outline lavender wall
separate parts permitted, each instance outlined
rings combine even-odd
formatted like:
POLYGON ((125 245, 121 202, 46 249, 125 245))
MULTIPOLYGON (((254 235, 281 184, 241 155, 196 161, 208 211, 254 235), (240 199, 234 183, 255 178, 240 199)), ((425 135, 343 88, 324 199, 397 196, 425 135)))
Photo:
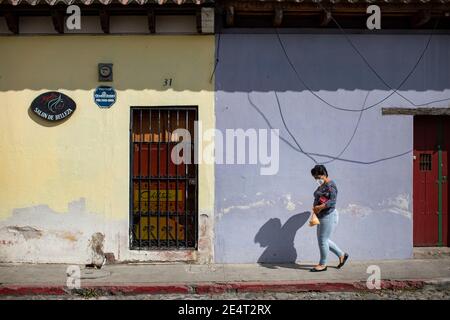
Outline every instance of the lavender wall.
MULTIPOLYGON (((280 141, 280 165, 278 173, 272 176, 261 176, 259 165, 216 165, 216 182, 215 261, 219 263, 237 263, 315 261, 319 257, 314 229, 307 225, 315 184, 309 172, 315 163, 302 153, 283 125, 275 95, 276 91, 288 127, 304 151, 327 155, 331 157, 314 156, 318 162, 328 161, 342 152, 352 135, 361 113, 335 110, 313 96, 297 78, 285 57, 275 34, 221 34, 219 49, 219 61, 216 71, 216 127, 221 130, 239 128, 278 128, 284 141, 280 141)), ((381 107, 412 107, 410 103, 395 94, 379 105, 363 112, 354 138, 340 158, 326 165, 339 190, 337 207, 340 213, 340 222, 333 239, 355 259, 374 259, 409 258, 412 254, 412 116, 381 116, 381 107), (391 157, 392 159, 371 163, 362 163, 391 157)), ((392 92, 380 81, 355 52, 343 36, 338 34, 280 34, 286 51, 303 79, 312 90, 326 101, 345 108, 360 109, 366 100, 365 107, 380 101, 392 92)), ((396 88, 411 70, 427 44, 428 35, 360 35, 350 35, 352 40, 385 81, 396 88)), ((417 104, 450 97, 450 35, 434 35, 418 67, 398 92, 417 104)), ((433 103, 428 106, 450 107, 449 100, 433 103)))

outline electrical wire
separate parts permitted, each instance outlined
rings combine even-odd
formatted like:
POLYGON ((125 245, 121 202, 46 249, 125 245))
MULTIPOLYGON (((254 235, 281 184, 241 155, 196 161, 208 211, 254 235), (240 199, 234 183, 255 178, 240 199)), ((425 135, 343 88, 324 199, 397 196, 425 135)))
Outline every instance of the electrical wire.
POLYGON ((313 157, 308 153, 303 151, 303 150, 299 143, 295 137, 291 132, 285 121, 279 100, 278 96, 276 91, 275 90, 275 95, 279 111, 283 124, 286 130, 291 137, 293 139, 299 150, 301 152, 309 158, 316 164, 317 164, 317 162, 314 157, 313 157))
MULTIPOLYGON (((300 74, 290 58, 284 45, 277 28, 275 28, 277 38, 280 46, 287 61, 297 78, 308 91, 314 96, 328 106, 334 109, 342 111, 353 112, 360 112, 360 110, 353 108, 348 108, 340 107, 330 103, 314 92, 300 74)), ((385 101, 389 98, 396 93, 401 96, 408 101, 410 100, 400 95, 397 91, 409 78, 413 74, 423 57, 428 48, 432 38, 433 33, 431 33, 426 44, 414 66, 400 84, 399 88, 395 89, 389 87, 393 91, 384 98, 377 102, 369 106, 364 108, 363 111, 368 110, 375 107, 385 101)), ((432 103, 440 102, 450 100, 450 97, 445 99, 432 101, 422 104, 413 104, 416 106, 423 106, 432 103)), ((367 61, 364 56, 363 60, 367 61)), ((437 28, 437 22, 435 26, 437 28)))
MULTIPOLYGON (((330 107, 337 110, 351 112, 360 112, 361 110, 340 107, 332 104, 327 101, 313 91, 303 78, 302 78, 293 64, 288 54, 279 34, 277 28, 276 30, 275 28, 278 41, 286 59, 297 78, 308 91, 310 93, 325 104, 330 107)), ((374 107, 388 99, 388 98, 394 94, 394 91, 380 101, 367 107, 365 107, 363 111, 366 110, 370 109, 374 107)))
MULTIPOLYGON (((396 92, 393 92, 389 95, 380 101, 368 107, 365 107, 366 102, 370 91, 368 93, 364 102, 362 106, 359 110, 342 108, 334 106, 330 104, 312 91, 297 71, 295 67, 290 59, 285 47, 282 42, 279 34, 276 28, 276 34, 283 52, 289 64, 298 78, 308 90, 311 93, 319 99, 328 105, 341 110, 356 112, 360 113, 352 135, 347 143, 340 153, 336 156, 323 155, 319 154, 305 152, 300 145, 295 137, 291 132, 289 128, 284 120, 283 112, 280 105, 277 93, 275 92, 276 97, 279 111, 285 128, 298 147, 297 151, 302 153, 312 160, 317 164, 317 160, 313 156, 324 156, 331 159, 327 161, 321 163, 323 164, 327 164, 332 162, 336 160, 344 161, 348 161, 356 163, 361 163, 370 164, 392 158, 390 157, 368 162, 361 161, 341 158, 341 156, 348 148, 352 142, 355 136, 361 120, 364 111, 376 106, 377 105, 386 100, 396 92)), ((393 157, 405 155, 411 151, 407 151, 398 155, 394 155, 393 157)), ((412 74, 413 70, 408 74, 407 79, 412 74)), ((413 69, 415 69, 418 64, 417 62, 413 69)), ((426 48, 428 48, 428 41, 426 48)), ((425 49, 423 53, 427 50, 425 49)))
POLYGON ((361 112, 360 113, 354 129, 352 134, 350 138, 345 146, 342 150, 337 156, 332 159, 325 162, 320 163, 323 164, 328 164, 340 158, 341 155, 345 152, 352 142, 355 136, 360 124, 364 110, 363 110, 366 104, 370 91, 368 91, 366 95, 365 99, 361 108, 361 112))
MULTIPOLYGON (((300 75, 293 64, 282 41, 277 29, 275 29, 279 43, 288 62, 298 79, 308 90, 312 94, 317 98, 329 106, 342 111, 360 112, 359 116, 351 137, 341 152, 330 160, 321 163, 324 164, 330 163, 336 160, 349 161, 360 163, 360 161, 340 158, 341 155, 345 152, 352 142, 355 136, 361 120, 364 111, 374 107, 386 100, 394 94, 398 95, 415 106, 421 106, 440 101, 438 102, 450 100, 450 98, 446 99, 432 101, 424 104, 417 104, 402 95, 398 91, 414 72, 428 49, 434 32, 431 33, 423 50, 413 67, 400 84, 397 89, 392 88, 376 71, 349 38, 345 32, 335 19, 331 16, 333 20, 340 29, 342 31, 353 48, 363 60, 382 82, 391 90, 394 91, 378 102, 368 107, 365 106, 369 92, 368 93, 361 109, 359 110, 343 108, 330 104, 312 90, 300 75)), ((307 153, 301 148, 298 142, 289 129, 284 119, 277 95, 276 93, 278 107, 285 127, 287 131, 299 148, 299 151, 311 158, 311 155, 322 156, 318 154, 307 153)), ((409 150, 400 154, 385 158, 369 162, 362 162, 366 164, 370 164, 408 154, 413 150, 409 150)), ((439 18, 434 25, 433 32, 437 27, 439 22, 439 18)), ((313 158, 312 158, 315 163, 318 162, 313 158)))
MULTIPOLYGON (((390 156, 385 157, 374 160, 368 161, 357 160, 339 157, 339 158, 325 154, 309 152, 307 152, 295 146, 280 134, 276 134, 279 138, 295 151, 306 155, 332 159, 337 160, 343 162, 365 165, 370 165, 404 156, 413 152, 410 150, 397 154, 390 156)), ((259 113, 266 123, 270 129, 274 129, 268 118, 265 115, 251 99, 250 94, 251 93, 247 93, 247 98, 251 106, 259 113)), ((312 162, 317 163, 315 160, 312 162)))
MULTIPOLYGON (((352 142, 355 136, 361 120, 364 111, 374 107, 393 95, 396 94, 415 106, 421 106, 437 102, 445 101, 450 99, 444 99, 432 101, 424 104, 417 104, 407 98, 397 91, 399 90, 414 72, 428 49, 433 35, 437 27, 441 17, 438 18, 422 52, 413 67, 400 84, 397 89, 392 88, 375 69, 353 43, 347 34, 333 16, 330 14, 331 18, 338 27, 352 47, 355 51, 369 68, 377 77, 385 85, 393 92, 378 102, 368 107, 365 106, 369 93, 367 94, 362 109, 358 110, 343 108, 330 104, 321 97, 314 93, 297 71, 290 58, 282 41, 277 29, 276 29, 277 38, 285 56, 289 64, 300 81, 314 96, 326 104, 332 107, 343 111, 360 112, 359 116, 351 137, 341 152, 335 157, 333 157, 329 160, 321 163, 324 164, 330 163, 336 160, 341 160, 340 156, 345 152, 352 142)), ((306 155, 316 163, 318 162, 311 156, 311 153, 307 153, 302 149, 294 135, 292 134, 284 120, 284 118, 279 101, 278 96, 275 91, 278 106, 283 122, 285 128, 298 147, 300 152, 304 153, 306 155)), ((396 156, 401 156, 410 153, 410 149, 409 151, 402 153, 396 156)), ((328 11, 319 3, 323 10, 328 11)), ((382 161, 386 159, 378 159, 382 161)))
POLYGON ((415 71, 418 65, 422 59, 425 53, 428 49, 429 45, 436 30, 440 21, 441 17, 439 16, 434 25, 423 51, 420 55, 414 66, 408 74, 400 84, 397 89, 391 87, 369 62, 366 58, 357 47, 350 38, 347 33, 333 16, 329 10, 328 10, 319 2, 318 4, 324 11, 328 13, 332 20, 336 25, 348 42, 353 49, 360 57, 368 67, 383 84, 388 88, 408 102, 413 105, 417 107, 427 105, 433 103, 445 101, 450 99, 450 98, 439 100, 432 101, 425 104, 417 104, 412 101, 400 93, 398 91, 415 71))
POLYGON ((216 71, 216 69, 219 63, 220 48, 221 34, 222 33, 218 33, 217 45, 216 52, 216 56, 215 63, 209 82, 211 83, 216 71))

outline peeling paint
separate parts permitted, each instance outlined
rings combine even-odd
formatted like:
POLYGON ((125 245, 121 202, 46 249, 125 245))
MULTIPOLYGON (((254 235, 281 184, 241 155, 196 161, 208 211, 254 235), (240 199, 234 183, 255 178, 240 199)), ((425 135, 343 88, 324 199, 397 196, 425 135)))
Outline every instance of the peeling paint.
MULTIPOLYGON (((282 203, 280 204, 289 211, 294 211, 299 206, 304 204, 300 201, 292 201, 292 196, 289 192, 288 194, 282 196, 276 200, 272 200, 262 199, 254 202, 226 207, 219 211, 218 216, 219 217, 224 214, 227 214, 233 211, 238 210, 244 211, 256 208, 268 207, 272 207, 278 203, 282 203)), ((259 195, 262 195, 262 192, 258 192, 259 195)), ((246 197, 241 197, 244 198, 246 197)))
POLYGON ((380 204, 380 206, 385 207, 388 211, 392 213, 401 215, 406 217, 410 219, 412 218, 411 205, 410 207, 411 202, 411 198, 409 194, 400 194, 395 197, 387 199, 380 204))
POLYGON ((412 214, 410 207, 411 199, 410 195, 406 194, 400 194, 396 196, 385 200, 384 200, 374 207, 369 207, 354 203, 349 203, 346 207, 338 209, 340 213, 353 215, 351 216, 355 217, 359 217, 361 218, 377 212, 387 212, 397 214, 405 217, 411 220, 412 214))
MULTIPOLYGON (((292 197, 290 193, 283 196, 283 200, 286 208, 288 211, 292 211, 296 209, 296 202, 295 204, 292 200, 292 197)), ((298 201, 297 204, 302 205, 302 202, 298 201)))
POLYGON ((198 262, 204 264, 213 263, 214 249, 213 251, 214 246, 213 242, 214 236, 213 220, 207 212, 203 211, 199 213, 200 218, 199 221, 199 228, 200 232, 198 240, 198 252, 194 252, 196 253, 198 262))
POLYGON ((97 232, 92 235, 89 245, 92 251, 92 264, 96 266, 96 267, 100 267, 105 263, 106 259, 104 252, 104 247, 105 235, 99 232, 97 232))
POLYGON ((75 232, 77 233, 66 231, 62 232, 60 232, 59 231, 58 236, 65 240, 71 241, 72 242, 76 242, 82 234, 81 232, 75 232))
POLYGON ((361 218, 366 216, 372 213, 373 209, 369 207, 363 206, 358 204, 354 204, 350 203, 347 207, 338 209, 339 213, 344 214, 348 214, 352 216, 353 217, 359 217, 361 218))
POLYGON ((12 241, 2 240, 0 240, 0 245, 5 245, 5 246, 9 245, 13 245, 16 243, 12 241))
POLYGON ((110 256, 109 262, 115 261, 119 263, 124 262, 185 262, 210 263, 213 258, 213 212, 209 210, 203 210, 199 212, 199 241, 198 250, 175 250, 163 251, 129 250, 129 219, 117 220, 106 220, 103 215, 87 211, 85 198, 81 198, 69 203, 67 212, 56 212, 46 205, 39 205, 27 208, 17 208, 7 220, 0 220, 0 262, 39 263, 69 263, 101 266, 105 261, 106 251, 110 256))
POLYGON ((32 227, 28 226, 21 227, 15 226, 8 226, 10 227, 6 227, 6 230, 11 233, 17 233, 24 237, 25 240, 27 240, 35 238, 40 238, 42 235, 42 231, 32 227))
POLYGON ((247 210, 252 208, 268 206, 273 206, 274 202, 275 201, 270 200, 266 200, 262 199, 262 200, 250 203, 244 205, 240 205, 232 206, 225 208, 221 211, 222 213, 226 214, 233 210, 247 210))
POLYGON ((88 249, 88 235, 95 232, 94 226, 104 226, 104 221, 100 215, 87 212, 85 205, 85 199, 81 198, 69 203, 67 212, 56 212, 46 205, 39 205, 27 208, 21 208, 15 209, 9 218, 0 222, 0 241, 11 245, 0 247, 0 262, 8 262, 49 263, 76 263, 82 264, 91 262, 88 249))

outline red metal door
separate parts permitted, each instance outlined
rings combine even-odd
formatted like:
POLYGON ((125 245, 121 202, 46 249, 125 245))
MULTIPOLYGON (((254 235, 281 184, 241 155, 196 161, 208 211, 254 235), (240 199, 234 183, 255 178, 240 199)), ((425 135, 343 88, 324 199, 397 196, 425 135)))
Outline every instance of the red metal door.
POLYGON ((447 180, 448 170, 447 154, 449 149, 450 141, 450 117, 438 116, 416 116, 414 119, 414 139, 413 206, 413 240, 415 246, 425 246, 448 245, 448 199, 449 193, 447 180))

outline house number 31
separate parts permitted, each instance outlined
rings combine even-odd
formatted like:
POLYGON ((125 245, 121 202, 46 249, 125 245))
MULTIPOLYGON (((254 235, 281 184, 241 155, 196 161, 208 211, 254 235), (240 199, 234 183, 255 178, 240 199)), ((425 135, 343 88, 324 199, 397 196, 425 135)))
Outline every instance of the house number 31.
POLYGON ((164 82, 163 86, 165 87, 169 87, 172 86, 172 80, 173 82, 172 78, 166 78, 165 80, 164 78, 164 82))

